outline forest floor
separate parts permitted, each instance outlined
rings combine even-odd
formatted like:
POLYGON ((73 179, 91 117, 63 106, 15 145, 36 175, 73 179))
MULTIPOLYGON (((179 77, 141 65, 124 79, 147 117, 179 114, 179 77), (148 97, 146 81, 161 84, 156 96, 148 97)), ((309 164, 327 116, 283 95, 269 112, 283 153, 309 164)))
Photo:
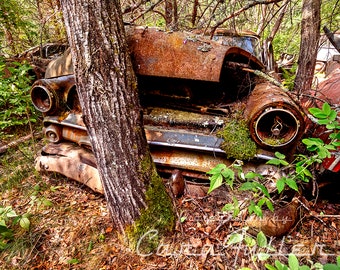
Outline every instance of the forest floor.
MULTIPOLYGON (((318 198, 309 197, 299 206, 299 217, 297 223, 284 237, 267 237, 264 244, 259 242, 247 229, 242 219, 234 218, 230 214, 220 211, 229 198, 223 189, 209 195, 191 195, 187 193, 173 200, 178 220, 173 232, 162 238, 156 250, 148 255, 138 251, 134 252, 121 242, 112 224, 103 196, 74 181, 58 175, 40 175, 34 171, 34 159, 44 142, 38 141, 30 141, 10 150, 0 156, 0 207, 11 206, 17 214, 29 213, 30 227, 28 231, 23 229, 17 224, 7 223, 14 232, 14 238, 5 241, 6 245, 0 252, 0 269, 211 269, 266 269, 265 264, 274 265, 276 259, 287 266, 289 253, 295 253, 301 265, 307 265, 319 270, 320 264, 335 263, 340 253, 340 186, 336 175, 333 183, 321 189, 318 198), (243 236, 242 241, 232 244, 233 232, 243 236)), ((149 233, 155 235, 156 231, 149 233)))

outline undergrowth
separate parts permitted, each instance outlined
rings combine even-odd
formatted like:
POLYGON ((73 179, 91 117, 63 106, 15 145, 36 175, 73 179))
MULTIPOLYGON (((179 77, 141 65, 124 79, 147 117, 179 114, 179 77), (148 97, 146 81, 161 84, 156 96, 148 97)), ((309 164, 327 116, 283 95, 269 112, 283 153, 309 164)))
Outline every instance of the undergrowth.
POLYGON ((4 137, 4 130, 14 127, 20 126, 24 126, 30 123, 36 122, 38 115, 36 109, 35 111, 30 100, 30 95, 29 91, 33 80, 33 77, 28 74, 32 67, 26 63, 13 62, 11 63, 6 63, 4 58, 0 58, 0 105, 1 109, 0 114, 0 135, 4 137))

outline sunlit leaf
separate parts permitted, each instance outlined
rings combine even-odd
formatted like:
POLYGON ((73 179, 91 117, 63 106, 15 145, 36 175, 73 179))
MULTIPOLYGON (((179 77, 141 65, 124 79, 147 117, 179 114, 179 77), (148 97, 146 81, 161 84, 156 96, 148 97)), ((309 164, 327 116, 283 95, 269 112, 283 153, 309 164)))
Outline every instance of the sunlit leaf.
POLYGON ((259 174, 254 172, 249 172, 245 174, 245 179, 253 179, 257 177, 260 178, 262 178, 262 175, 259 174))
POLYGON ((266 164, 278 166, 281 165, 281 160, 275 158, 268 160, 266 163, 266 164))
POLYGON ((248 247, 252 247, 256 245, 256 242, 254 238, 247 235, 246 235, 244 239, 245 242, 248 247))
POLYGON ((322 111, 327 115, 329 115, 331 111, 331 109, 330 105, 326 102, 325 102, 322 107, 322 111))
POLYGON ((290 178, 286 178, 285 183, 292 189, 296 191, 298 191, 298 187, 296 182, 294 182, 296 181, 290 178))
POLYGON ((80 261, 77 259, 71 259, 66 262, 69 264, 78 264, 80 261))
POLYGON ((242 234, 234 233, 232 234, 231 234, 229 239, 228 240, 227 244, 230 245, 234 244, 239 243, 243 240, 243 236, 242 234))
POLYGON ((259 183, 256 183, 256 188, 258 188, 265 196, 269 198, 270 196, 270 195, 266 187, 263 185, 259 183))
POLYGON ((29 230, 30 226, 30 222, 28 218, 24 217, 20 219, 20 223, 19 223, 22 228, 26 230, 29 230))
POLYGON ((322 110, 318 108, 309 108, 309 111, 313 116, 318 117, 314 114, 318 114, 322 113, 322 110))
POLYGON ((329 124, 330 120, 328 119, 320 119, 316 122, 319 122, 317 123, 321 125, 325 125, 329 124))
POLYGON ((266 201, 267 208, 271 211, 274 211, 274 208, 272 203, 268 198, 266 201))
POLYGON ((297 257, 293 254, 289 254, 288 259, 288 265, 291 270, 298 270, 299 268, 299 263, 297 257))
POLYGON ((275 156, 279 159, 283 159, 281 160, 285 159, 285 155, 279 152, 275 152, 275 156))
POLYGON ((223 178, 221 174, 218 174, 214 175, 209 178, 210 180, 210 189, 209 187, 208 193, 209 193, 221 186, 223 182, 223 178))
POLYGON ((276 184, 277 190, 278 188, 278 193, 280 193, 284 190, 285 184, 285 178, 281 178, 277 180, 276 184))
POLYGON ((244 191, 251 190, 255 188, 254 182, 248 182, 250 181, 244 183, 240 186, 239 190, 241 191, 244 191))
POLYGON ((261 261, 265 261, 269 259, 270 258, 270 254, 265 253, 261 252, 257 254, 258 259, 261 261))
POLYGON ((285 265, 280 262, 281 261, 275 260, 275 265, 278 270, 291 270, 288 268, 289 267, 285 265))
POLYGON ((277 270, 277 268, 269 264, 265 264, 265 267, 269 270, 277 270))
POLYGON ((263 232, 261 230, 257 235, 257 239, 256 241, 258 246, 261 247, 266 247, 267 245, 267 238, 263 232))
POLYGON ((216 174, 221 172, 221 170, 223 170, 227 168, 225 164, 219 164, 214 167, 214 168, 207 172, 207 174, 216 174))

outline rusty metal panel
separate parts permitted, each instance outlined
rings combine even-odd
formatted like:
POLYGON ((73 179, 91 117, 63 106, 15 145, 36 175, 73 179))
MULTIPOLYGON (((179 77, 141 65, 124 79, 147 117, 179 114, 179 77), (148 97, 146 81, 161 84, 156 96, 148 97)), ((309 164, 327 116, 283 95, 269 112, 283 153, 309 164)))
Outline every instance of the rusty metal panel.
POLYGON ((55 172, 60 173, 89 187, 96 192, 103 193, 103 188, 100 179, 98 171, 93 165, 95 163, 93 154, 88 152, 84 149, 80 147, 75 146, 69 143, 65 143, 63 144, 49 144, 44 147, 43 151, 44 155, 40 155, 36 160, 36 170, 42 172, 55 172))
POLYGON ((74 74, 71 54, 70 49, 69 47, 60 58, 59 56, 57 59, 51 61, 47 67, 45 74, 45 78, 51 78, 61 76, 74 74))
POLYGON ((177 149, 173 149, 157 147, 158 148, 152 147, 151 151, 153 159, 156 165, 161 165, 167 167, 200 172, 207 172, 218 164, 223 163, 227 165, 227 166, 231 165, 231 161, 225 158, 216 156, 210 154, 206 154, 198 152, 188 151, 177 149))
MULTIPOLYGON (((328 75, 326 79, 319 84, 318 89, 317 96, 322 100, 324 100, 333 105, 340 105, 340 64, 338 64, 336 69, 335 69, 328 75)), ((323 103, 317 100, 318 106, 321 107, 323 103)))
POLYGON ((237 47, 222 46, 216 42, 201 37, 197 38, 190 33, 161 31, 156 28, 150 28, 141 27, 137 28, 127 28, 128 41, 135 72, 140 75, 177 78, 207 81, 219 82, 221 73, 226 55, 231 54, 242 55, 261 65, 259 61, 249 53, 237 47))
MULTIPOLYGON (((203 36, 198 36, 189 32, 169 32, 161 30, 157 28, 139 27, 126 27, 127 39, 134 69, 137 75, 141 75, 163 77, 188 79, 206 81, 220 82, 220 77, 224 66, 225 60, 228 55, 237 55, 247 59, 246 63, 252 63, 258 68, 264 68, 263 63, 250 53, 238 47, 226 46, 220 44, 203 36)), ((63 56, 52 61, 49 65, 46 71, 45 78, 49 78, 73 74, 73 68, 70 50, 67 50, 63 56)))

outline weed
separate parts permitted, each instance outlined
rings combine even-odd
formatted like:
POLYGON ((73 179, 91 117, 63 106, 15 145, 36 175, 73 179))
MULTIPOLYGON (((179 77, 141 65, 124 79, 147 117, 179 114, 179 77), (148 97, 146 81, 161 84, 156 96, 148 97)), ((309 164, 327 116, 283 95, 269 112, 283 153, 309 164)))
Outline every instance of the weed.
POLYGON ((26 125, 30 122, 35 122, 38 116, 30 100, 29 91, 33 78, 27 74, 31 68, 28 64, 24 63, 14 62, 7 66, 4 59, 0 58, 0 79, 1 77, 0 86, 0 106, 2 109, 0 112, 0 135, 4 134, 3 130, 13 127, 26 125), (4 73, 8 71, 10 75, 4 73))
MULTIPOLYGON (((287 187, 299 193, 299 185, 314 178, 310 169, 312 165, 320 163, 326 158, 330 157, 332 151, 336 151, 340 146, 340 125, 337 120, 337 112, 331 109, 330 104, 324 103, 321 109, 317 108, 312 108, 309 110, 316 122, 324 127, 328 136, 325 140, 318 138, 306 138, 302 140, 310 154, 308 155, 299 154, 290 164, 282 153, 276 152, 275 157, 266 163, 276 166, 284 172, 282 177, 276 180, 276 189, 279 194, 283 192, 287 187)), ((210 181, 209 193, 224 184, 228 185, 231 189, 235 188, 236 181, 238 191, 246 191, 251 193, 251 199, 246 200, 248 213, 262 217, 262 207, 264 206, 273 211, 273 206, 271 201, 271 197, 266 187, 261 183, 262 177, 254 172, 244 173, 242 169, 242 163, 239 161, 228 167, 224 164, 219 164, 208 172, 210 181)), ((340 257, 337 258, 337 264, 328 264, 312 263, 311 267, 306 265, 300 265, 298 260, 294 254, 288 255, 288 266, 276 260, 274 265, 266 264, 266 268, 270 270, 329 269, 340 269, 340 257)), ((243 234, 235 233, 230 235, 229 244, 235 244, 245 242, 249 248, 253 248, 256 244, 259 249, 256 256, 253 260, 255 265, 256 260, 263 261, 267 261, 271 255, 261 252, 261 248, 268 248, 266 236, 261 231, 257 236, 256 242, 243 234)), ((234 217, 240 213, 240 204, 235 196, 233 202, 225 205, 222 210, 232 212, 234 217)))

